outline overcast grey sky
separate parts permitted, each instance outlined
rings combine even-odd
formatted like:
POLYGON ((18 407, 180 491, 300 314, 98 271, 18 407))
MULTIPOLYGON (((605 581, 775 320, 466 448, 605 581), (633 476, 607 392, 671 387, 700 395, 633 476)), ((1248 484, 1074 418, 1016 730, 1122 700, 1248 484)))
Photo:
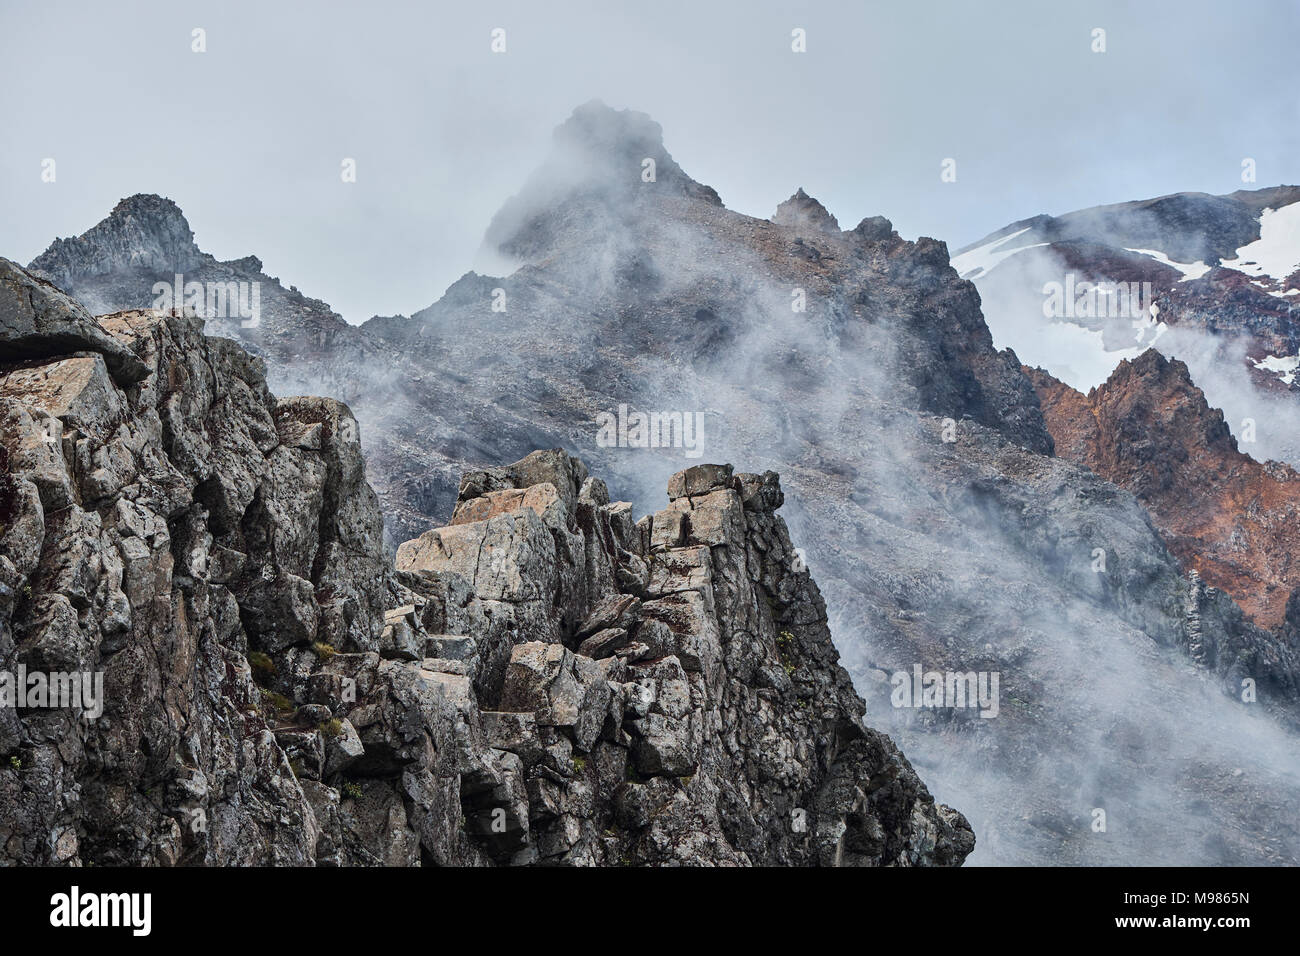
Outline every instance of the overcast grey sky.
POLYGON ((654 2, 388 3, 0 1, 0 69, 7 115, 0 147, 0 254, 27 263, 55 237, 83 233, 127 194, 152 191, 173 198, 186 213, 201 248, 223 259, 257 253, 270 274, 330 303, 350 321, 425 307, 472 264, 488 220, 547 152, 551 129, 588 98, 646 111, 664 126, 667 149, 691 176, 716 188, 729 208, 765 218, 800 185, 823 201, 847 228, 866 215, 886 214, 905 237, 937 236, 956 248, 1018 218, 1183 190, 1223 193, 1241 188, 1241 160, 1256 159, 1259 186, 1300 182, 1300 4, 1293 0, 1102 2, 654 2), (340 181, 342 158, 357 159, 357 183, 340 181), (957 182, 940 182, 940 163, 957 159, 957 182), (791 52, 791 30, 806 29, 807 53, 791 52), (506 53, 491 53, 491 30, 506 29, 506 53), (41 182, 42 159, 56 159, 56 182, 41 182), (206 30, 206 53, 191 52, 195 27, 206 30), (1096 27, 1106 29, 1106 53, 1091 52, 1096 27))

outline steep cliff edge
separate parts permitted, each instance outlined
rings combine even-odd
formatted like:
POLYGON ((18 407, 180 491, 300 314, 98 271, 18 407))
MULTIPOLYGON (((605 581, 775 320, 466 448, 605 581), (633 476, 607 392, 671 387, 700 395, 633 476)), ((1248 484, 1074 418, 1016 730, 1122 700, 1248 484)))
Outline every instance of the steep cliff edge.
POLYGON ((102 695, 63 707, 33 696, 0 712, 0 860, 33 864, 959 864, 975 845, 965 818, 933 800, 900 751, 860 719, 865 709, 836 658, 820 593, 790 546, 776 474, 734 475, 729 466, 700 465, 673 476, 667 508, 637 522, 574 457, 556 450, 464 476, 452 522, 402 546, 396 571, 382 557, 380 507, 364 476, 357 424, 347 406, 328 398, 274 398, 259 362, 229 340, 205 337, 197 319, 134 311, 93 318, 47 283, 0 259, 0 458, 0 670, 9 675, 102 674, 102 695))

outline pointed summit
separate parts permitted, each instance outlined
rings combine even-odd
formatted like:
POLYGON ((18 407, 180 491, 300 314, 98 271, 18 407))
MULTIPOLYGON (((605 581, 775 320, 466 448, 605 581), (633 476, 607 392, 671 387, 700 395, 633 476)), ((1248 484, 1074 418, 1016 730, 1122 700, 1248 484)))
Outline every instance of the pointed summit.
POLYGON ((683 196, 720 207, 722 202, 714 190, 693 180, 676 162, 664 147, 662 127, 645 113, 628 109, 616 110, 595 99, 575 108, 574 113, 553 132, 554 147, 542 165, 531 175, 521 191, 505 203, 493 219, 485 238, 486 247, 525 259, 543 254, 554 241, 549 226, 552 219, 563 220, 560 209, 581 207, 583 219, 625 216, 636 204, 683 196))
MULTIPOLYGON (((647 114, 629 109, 615 110, 596 98, 577 107, 569 118, 554 130, 553 138, 558 145, 578 149, 590 154, 592 158, 606 158, 615 161, 621 158, 665 157, 662 126, 647 114)), ((680 168, 669 158, 665 164, 680 173, 680 168)))
POLYGON ((120 201, 106 218, 79 237, 71 239, 56 239, 46 251, 32 261, 29 268, 46 276, 57 285, 64 286, 79 278, 104 274, 120 270, 142 270, 152 272, 184 272, 198 266, 201 255, 194 241, 194 235, 182 211, 172 200, 152 194, 137 194, 120 201))
POLYGON ((668 185, 684 191, 702 188, 688 176, 665 149, 662 127, 647 114, 629 109, 615 110, 595 98, 578 107, 553 133, 554 149, 526 187, 525 193, 539 185, 548 185, 552 188, 572 186, 595 190, 631 191, 645 185, 668 185))
POLYGON ((840 229, 837 219, 817 200, 808 195, 801 186, 792 197, 779 205, 771 220, 778 225, 784 226, 798 232, 811 232, 838 233, 840 229))

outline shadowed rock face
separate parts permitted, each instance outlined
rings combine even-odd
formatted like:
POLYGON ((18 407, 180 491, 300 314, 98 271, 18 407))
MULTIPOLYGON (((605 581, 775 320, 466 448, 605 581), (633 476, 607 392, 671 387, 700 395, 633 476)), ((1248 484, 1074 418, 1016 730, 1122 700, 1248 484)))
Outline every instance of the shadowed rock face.
POLYGON ((80 350, 64 353, 65 332, 17 332, 43 355, 0 366, 0 672, 102 674, 102 693, 91 699, 0 707, 0 855, 7 863, 91 865, 409 864, 436 863, 959 865, 975 844, 964 817, 935 801, 890 740, 862 723, 862 708, 832 643, 821 598, 774 511, 783 500, 775 474, 734 476, 730 466, 697 466, 675 479, 668 508, 638 522, 578 460, 557 449, 464 477, 454 523, 402 546, 396 571, 383 558, 379 503, 365 480, 357 420, 332 398, 273 398, 257 362, 229 340, 204 337, 196 319, 134 311, 87 319, 6 261, 0 282, 31 287, 39 315, 78 328, 80 350), (107 356, 138 362, 131 374, 109 368, 107 356))
POLYGON ((0 341, 4 342, 6 359, 38 359, 55 354, 87 350, 100 352, 103 362, 125 381, 136 381, 144 375, 144 366, 131 353, 103 331, 86 309, 48 282, 28 273, 7 259, 0 258, 0 341))
POLYGON ((1059 454, 1132 491, 1147 508, 1174 554, 1208 583, 1231 594, 1253 623, 1276 631, 1285 618, 1288 599, 1300 580, 1300 477, 1291 467, 1273 462, 1261 464, 1240 451, 1219 410, 1210 408, 1181 361, 1169 361, 1153 348, 1131 362, 1124 361, 1105 384, 1084 396, 1038 369, 1031 372, 1059 454))
MULTIPOLYGON (((936 796, 964 810, 980 839, 971 862, 1058 863, 1300 862, 1300 837, 1291 808, 1300 774, 1286 722, 1296 707, 1288 662, 1272 636, 1249 624, 1226 594, 1184 573, 1136 497, 1075 463, 1056 457, 1033 385, 1013 353, 995 351, 974 287, 957 276, 940 241, 905 242, 881 216, 843 231, 813 198, 796 194, 770 222, 733 213, 671 160, 653 120, 589 103, 557 132, 556 152, 493 221, 486 242, 506 276, 466 275, 430 308, 313 338, 287 303, 268 328, 230 330, 264 355, 276 390, 339 394, 357 414, 391 546, 411 567, 437 561, 486 575, 473 592, 485 614, 531 614, 551 587, 571 595, 573 583, 539 559, 492 567, 501 540, 522 541, 521 556, 542 555, 557 513, 582 496, 574 477, 541 480, 500 466, 543 446, 578 456, 640 511, 658 511, 669 476, 701 461, 733 461, 782 474, 786 518, 819 582, 842 659, 865 701, 867 723, 896 737, 936 796), (967 709, 895 707, 893 676, 922 671, 999 675, 1001 698, 996 719, 967 709), (697 449, 599 442, 598 417, 621 409, 698 413, 705 442, 697 449), (1238 697, 1245 677, 1262 691, 1250 708, 1238 697), (1095 809, 1110 814, 1113 838, 1094 831, 1095 809)), ((480 707, 501 707, 509 679, 514 644, 493 641, 470 681, 480 707)), ((561 644, 596 660, 631 638, 615 623, 561 644)), ((669 551, 691 546, 684 515, 652 525, 669 551)), ((635 561, 612 562, 620 594, 640 579, 635 561)), ((671 555, 686 581, 701 581, 704 562, 671 555)), ((680 748, 671 746, 642 766, 678 766, 680 748)), ((558 665, 535 654, 519 664, 534 672, 558 665)), ((125 289, 116 273, 85 287, 125 289)), ((458 590, 447 606, 463 607, 469 592, 458 590)))

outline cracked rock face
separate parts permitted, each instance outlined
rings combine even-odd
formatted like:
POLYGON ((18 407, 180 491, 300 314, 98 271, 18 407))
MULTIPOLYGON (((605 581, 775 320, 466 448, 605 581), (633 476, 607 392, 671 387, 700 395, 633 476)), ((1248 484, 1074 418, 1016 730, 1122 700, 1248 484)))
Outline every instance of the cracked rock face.
POLYGON ((0 860, 30 864, 765 864, 952 865, 964 860, 975 840, 962 814, 935 803, 900 751, 861 720, 863 708, 831 642, 824 605, 775 511, 783 501, 776 475, 735 475, 729 466, 699 465, 673 477, 668 506, 638 522, 577 459, 557 449, 463 476, 453 521, 401 546, 395 570, 384 559, 379 502, 365 479, 356 419, 334 399, 272 396, 261 363, 229 340, 204 337, 197 319, 137 311, 91 319, 55 291, 4 260, 0 288, 23 290, 0 303, 5 355, 0 381, 0 670, 103 674, 102 714, 80 706, 0 708, 0 860))
POLYGON ((495 858, 602 863, 928 864, 961 862, 974 843, 961 814, 935 803, 890 740, 861 724, 862 707, 833 648, 820 595, 806 571, 799 571, 784 523, 773 513, 781 500, 775 475, 733 475, 730 467, 701 465, 673 477, 668 508, 636 523, 579 461, 556 449, 534 454, 513 466, 465 475, 452 524, 405 543, 398 551, 399 585, 413 592, 414 617, 435 627, 460 614, 483 619, 470 654, 420 664, 432 672, 453 672, 470 723, 483 726, 492 747, 517 759, 528 794, 528 814, 502 810, 505 783, 485 784, 475 816, 509 818, 513 839, 492 843, 495 858), (447 603, 450 593, 472 596, 447 603))

